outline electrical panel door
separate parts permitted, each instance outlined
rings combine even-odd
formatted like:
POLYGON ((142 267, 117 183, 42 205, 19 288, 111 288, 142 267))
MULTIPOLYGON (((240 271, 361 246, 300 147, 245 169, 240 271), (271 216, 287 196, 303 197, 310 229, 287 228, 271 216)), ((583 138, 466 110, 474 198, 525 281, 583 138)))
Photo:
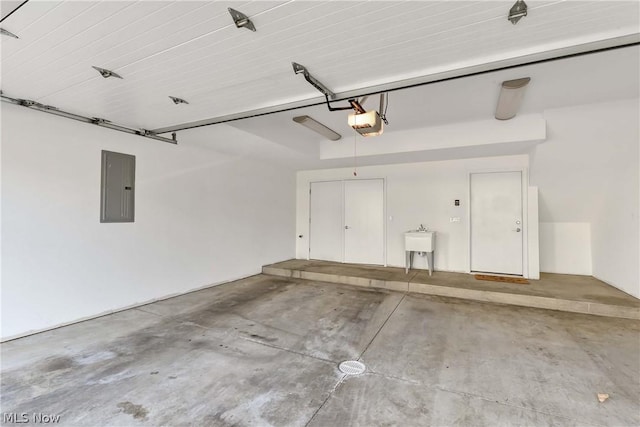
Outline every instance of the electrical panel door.
POLYGON ((102 157, 101 203, 101 210, 100 221, 104 223, 115 222, 134 222, 135 169, 135 156, 126 154, 102 150, 102 157))

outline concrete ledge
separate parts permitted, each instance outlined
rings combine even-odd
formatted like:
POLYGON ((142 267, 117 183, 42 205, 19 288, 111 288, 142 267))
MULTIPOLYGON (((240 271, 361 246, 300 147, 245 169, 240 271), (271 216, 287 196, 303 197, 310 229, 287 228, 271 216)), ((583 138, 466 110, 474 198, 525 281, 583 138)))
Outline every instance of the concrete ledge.
POLYGON ((399 291, 406 291, 408 287, 407 283, 397 282, 386 282, 383 280, 365 278, 354 276, 348 276, 297 270, 280 268, 265 266, 262 270, 263 274, 283 277, 298 278, 309 280, 365 287, 369 287, 394 290, 399 291))
POLYGON ((270 275, 357 286, 390 290, 395 291, 457 298, 484 302, 497 303, 594 315, 621 318, 640 320, 640 308, 636 307, 598 303, 532 295, 517 293, 501 292, 450 286, 435 285, 423 283, 416 283, 409 280, 407 282, 394 280, 389 281, 352 276, 341 275, 275 267, 271 266, 264 266, 262 270, 263 274, 270 275))
POLYGON ((626 318, 631 319, 640 319, 640 310, 636 308, 632 307, 617 306, 604 304, 593 303, 589 303, 589 314, 612 317, 626 318))
POLYGON ((295 270, 279 268, 274 267, 264 266, 262 269, 262 273, 268 275, 285 277, 300 278, 301 270, 295 270))
POLYGON ((386 281, 385 284, 385 289, 397 291, 402 292, 408 292, 409 290, 409 283, 407 282, 391 281, 386 281))

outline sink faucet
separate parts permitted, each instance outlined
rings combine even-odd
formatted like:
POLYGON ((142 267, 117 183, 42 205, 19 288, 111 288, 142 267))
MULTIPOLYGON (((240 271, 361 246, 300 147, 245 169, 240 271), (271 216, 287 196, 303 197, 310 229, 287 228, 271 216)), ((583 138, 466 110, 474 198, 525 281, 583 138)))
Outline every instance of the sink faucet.
POLYGON ((420 223, 420 227, 417 230, 417 231, 422 232, 426 232, 427 230, 422 223, 421 225, 420 223))

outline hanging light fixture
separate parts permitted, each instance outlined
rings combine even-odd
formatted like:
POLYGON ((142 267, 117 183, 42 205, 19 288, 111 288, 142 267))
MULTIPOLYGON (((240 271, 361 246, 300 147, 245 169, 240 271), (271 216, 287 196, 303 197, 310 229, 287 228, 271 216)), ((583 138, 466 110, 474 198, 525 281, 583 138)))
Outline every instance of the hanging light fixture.
POLYGON ((502 83, 495 114, 495 118, 499 120, 507 120, 515 117, 521 105, 526 87, 531 79, 527 77, 518 79, 506 81, 502 83))
POLYGON ((329 128, 323 124, 306 115, 301 116, 293 117, 293 121, 304 126, 313 131, 319 134, 332 141, 336 141, 341 139, 341 135, 329 128))

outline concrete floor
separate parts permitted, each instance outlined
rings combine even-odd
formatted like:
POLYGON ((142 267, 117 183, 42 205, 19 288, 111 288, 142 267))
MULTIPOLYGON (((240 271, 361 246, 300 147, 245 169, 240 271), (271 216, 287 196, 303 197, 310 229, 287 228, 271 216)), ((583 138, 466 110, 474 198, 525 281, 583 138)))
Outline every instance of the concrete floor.
POLYGON ((260 275, 2 344, 1 412, 60 414, 62 425, 152 425, 273 426, 488 425, 628 426, 640 424, 640 321, 629 320, 389 291, 297 279, 260 275), (368 366, 366 374, 346 378, 336 367, 344 359, 359 359, 368 366), (596 393, 610 393, 609 401, 598 403, 596 393))

